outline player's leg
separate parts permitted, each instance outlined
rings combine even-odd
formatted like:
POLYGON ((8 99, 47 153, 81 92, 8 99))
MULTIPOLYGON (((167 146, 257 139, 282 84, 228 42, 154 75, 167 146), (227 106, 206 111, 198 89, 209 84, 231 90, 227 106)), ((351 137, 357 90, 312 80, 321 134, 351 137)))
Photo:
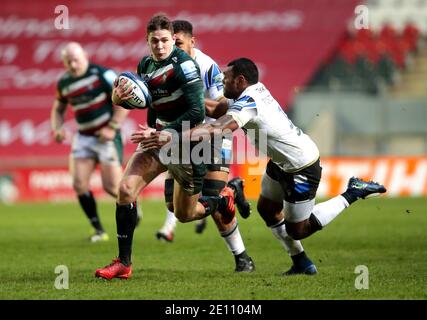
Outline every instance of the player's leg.
POLYGON ((167 166, 175 181, 174 185, 173 204, 175 215, 180 222, 184 223, 204 218, 218 211, 220 212, 222 221, 226 224, 230 223, 233 219, 235 215, 234 198, 234 191, 228 187, 223 188, 218 196, 200 196, 203 183, 203 179, 206 173, 206 168, 204 164, 197 165, 193 164, 173 164, 167 166))
POLYGON ((285 197, 286 225, 288 232, 294 239, 303 239, 320 230, 334 219, 352 203, 359 199, 363 199, 372 195, 387 192, 383 185, 372 182, 365 182, 357 178, 351 178, 349 182, 347 190, 343 193, 327 201, 315 205, 315 197, 320 180, 321 172, 320 162, 318 161, 311 166, 293 174, 286 174, 284 178, 285 182, 281 185, 287 190, 288 198, 285 197), (304 180, 303 184, 299 182, 304 180))
POLYGON ((97 209, 96 201, 90 189, 90 178, 96 167, 96 153, 92 151, 92 146, 96 145, 97 141, 96 137, 84 136, 77 133, 74 138, 72 145, 72 152, 70 156, 69 166, 72 179, 73 188, 77 195, 81 207, 96 232, 88 239, 93 242, 104 240, 108 240, 108 236, 105 232, 100 220, 97 209))
MULTIPOLYGON (((214 212, 212 217, 219 231, 225 242, 227 247, 233 255, 235 260, 235 272, 251 272, 255 270, 255 266, 252 260, 248 255, 238 227, 238 222, 236 217, 228 224, 223 223, 222 217, 219 212, 214 212)), ((225 186, 228 180, 228 171, 215 170, 215 171, 208 171, 204 179, 202 191, 202 195, 207 196, 219 196, 220 192, 225 186)), ((215 168, 209 167, 212 170, 215 168)))
POLYGON ((355 177, 349 179, 347 190, 341 194, 327 201, 315 205, 313 209, 313 215, 312 219, 314 224, 318 224, 319 228, 322 228, 328 224, 340 214, 343 210, 356 201, 360 199, 364 199, 381 194, 386 192, 386 188, 381 184, 371 181, 367 182, 355 177))
POLYGON ((123 176, 120 182, 119 189, 119 193, 116 206, 116 216, 117 232, 119 251, 118 258, 113 260, 113 263, 103 268, 96 270, 95 276, 109 279, 116 277, 123 278, 128 278, 131 274, 131 254, 134 230, 136 226, 137 216, 136 200, 142 189, 161 173, 167 170, 160 162, 157 155, 152 152, 141 152, 137 150, 130 159, 128 163, 123 176))
MULTIPOLYGON (((122 177, 123 172, 122 167, 123 151, 123 147, 120 133, 118 131, 113 141, 109 141, 104 143, 98 143, 96 150, 100 165, 101 176, 102 182, 103 187, 106 193, 110 194, 112 197, 117 198, 118 194, 119 184, 122 177)), ((142 214, 138 205, 137 207, 138 211, 137 218, 137 224, 138 224, 142 214)))
POLYGON ((250 216, 251 212, 251 207, 245 196, 243 191, 244 187, 244 182, 240 177, 236 177, 232 179, 226 184, 230 187, 235 191, 235 202, 238 210, 241 216, 245 219, 246 219, 250 216))
POLYGON ((105 192, 111 195, 112 197, 117 198, 118 194, 119 185, 122 175, 122 167, 121 167, 123 152, 123 148, 120 136, 118 132, 114 140, 103 143, 98 142, 96 150, 100 165, 101 173, 102 184, 105 192))
POLYGON ((266 224, 271 230, 273 234, 289 254, 293 262, 292 267, 283 274, 285 275, 298 274, 316 274, 317 270, 312 261, 308 258, 300 241, 295 240, 287 233, 285 222, 285 215, 283 211, 283 202, 284 194, 280 183, 273 178, 277 178, 274 171, 273 173, 270 169, 270 165, 267 165, 267 170, 262 177, 261 190, 261 194, 257 203, 257 209, 266 224))
POLYGON ((164 223, 162 227, 157 231, 156 236, 158 240, 163 240, 167 242, 172 242, 173 240, 177 222, 177 218, 175 216, 173 206, 173 200, 174 180, 170 173, 167 173, 164 184, 164 194, 167 211, 166 209, 166 215, 164 223))

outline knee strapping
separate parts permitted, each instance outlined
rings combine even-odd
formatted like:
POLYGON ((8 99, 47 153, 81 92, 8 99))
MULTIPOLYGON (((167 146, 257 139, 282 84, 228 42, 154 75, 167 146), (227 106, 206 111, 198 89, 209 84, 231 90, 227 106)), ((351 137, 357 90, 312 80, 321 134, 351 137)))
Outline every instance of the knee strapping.
POLYGON ((173 201, 174 182, 174 179, 165 179, 164 188, 164 194, 165 202, 168 203, 172 203, 173 201))
POLYGON ((202 191, 202 195, 207 196, 218 196, 221 191, 225 186, 226 183, 224 181, 220 180, 209 179, 205 179, 203 183, 202 191))
POLYGON ((312 213, 309 218, 310 225, 312 229, 312 230, 317 231, 322 229, 323 227, 317 217, 312 213))

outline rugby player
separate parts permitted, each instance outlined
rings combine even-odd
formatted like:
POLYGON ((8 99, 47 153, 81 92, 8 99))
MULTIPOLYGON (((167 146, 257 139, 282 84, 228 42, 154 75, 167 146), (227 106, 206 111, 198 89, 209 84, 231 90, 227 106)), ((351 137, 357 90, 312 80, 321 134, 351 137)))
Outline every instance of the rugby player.
POLYGON ((63 126, 65 113, 68 105, 71 105, 78 128, 72 143, 69 166, 72 177, 73 188, 77 195, 79 202, 95 231, 90 237, 90 242, 107 241, 109 236, 104 230, 97 211, 96 201, 90 189, 89 180, 99 162, 103 188, 112 197, 117 197, 119 183, 122 173, 121 163, 122 159, 122 141, 120 131, 121 125, 129 111, 117 106, 113 106, 111 98, 113 83, 117 74, 112 70, 89 62, 88 55, 79 43, 69 42, 61 52, 62 58, 66 71, 59 80, 57 84, 57 95, 51 111, 51 126, 55 141, 59 143, 63 142, 66 137, 63 126))
MULTIPOLYGON (((132 266, 131 255, 134 229, 136 224, 137 210, 136 199, 141 190, 160 174, 168 170, 174 179, 173 203, 174 213, 180 222, 187 222, 200 219, 219 211, 224 224, 229 224, 234 218, 235 213, 234 202, 234 191, 229 187, 224 187, 219 196, 200 196, 204 177, 206 170, 204 163, 195 163, 191 157, 189 162, 183 160, 190 154, 184 154, 182 146, 178 143, 179 151, 163 154, 157 150, 146 150, 140 145, 128 162, 124 175, 120 183, 119 192, 116 207, 116 217, 119 254, 110 265, 96 270, 95 276, 107 279, 118 278, 129 278, 132 273, 132 266)), ((152 98, 152 103, 148 110, 150 119, 150 112, 155 112, 155 120, 158 132, 180 133, 187 124, 190 128, 202 123, 205 115, 203 84, 198 66, 192 58, 182 50, 174 46, 173 29, 172 22, 164 15, 158 15, 151 18, 147 25, 147 42, 152 55, 143 58, 138 65, 137 73, 146 79, 152 98)), ((132 86, 126 81, 121 81, 113 90, 112 100, 116 104, 120 104, 131 97, 132 86)), ((141 126, 141 130, 133 134, 137 136, 141 133, 151 135, 155 133, 156 129, 141 126)), ((190 144, 190 149, 198 144, 190 144)))
MULTIPOLYGON (((219 108, 228 108, 228 101, 223 96, 222 74, 217 64, 212 58, 195 48, 195 39, 193 35, 193 27, 191 23, 185 20, 174 20, 173 24, 176 47, 182 49, 194 59, 200 67, 201 77, 203 81, 205 102, 207 106, 206 114, 212 114, 219 108)), ((207 196, 211 195, 218 196, 220 192, 227 184, 230 164, 232 155, 232 140, 225 138, 220 148, 215 148, 212 143, 211 158, 211 162, 206 165, 207 173, 204 179, 202 190, 202 194, 207 196)), ((254 271, 254 264, 251 258, 247 254, 238 226, 236 217, 227 225, 222 224, 221 215, 217 212, 211 215, 216 225, 228 248, 234 256, 236 264, 235 271, 240 272, 254 271)), ((173 240, 177 220, 173 212, 173 196, 174 180, 172 176, 168 175, 165 181, 165 200, 168 208, 166 217, 163 227, 155 234, 159 240, 163 239, 169 242, 173 240)), ((243 191, 242 180, 238 177, 231 180, 229 186, 235 189, 236 203, 239 210, 243 216, 249 216, 250 210, 250 205, 246 200, 243 191)), ((206 226, 206 218, 197 221, 196 228, 196 233, 201 233, 206 226)), ((205 122, 211 122, 216 120, 206 115, 205 122)))
MULTIPOLYGON (((326 226, 350 205, 360 199, 386 192, 385 186, 371 181, 367 182, 353 176, 349 181, 347 191, 327 201, 315 205, 315 198, 321 175, 321 168, 318 148, 311 138, 293 124, 281 107, 268 90, 258 79, 258 70, 256 64, 245 57, 230 62, 224 72, 224 97, 234 100, 227 113, 211 123, 202 124, 191 129, 189 134, 183 133, 182 137, 190 137, 192 141, 205 141, 218 132, 234 131, 242 127, 246 132, 253 130, 254 134, 247 134, 255 146, 270 157, 266 170, 262 177, 261 192, 257 206, 259 213, 274 235, 288 251, 293 261, 293 265, 284 275, 317 273, 316 267, 303 251, 301 244, 297 241, 305 238, 326 226), (260 141, 266 141, 266 145, 261 145, 260 141)), ((139 139, 143 148, 159 148, 174 138, 169 134, 161 132, 139 139)))

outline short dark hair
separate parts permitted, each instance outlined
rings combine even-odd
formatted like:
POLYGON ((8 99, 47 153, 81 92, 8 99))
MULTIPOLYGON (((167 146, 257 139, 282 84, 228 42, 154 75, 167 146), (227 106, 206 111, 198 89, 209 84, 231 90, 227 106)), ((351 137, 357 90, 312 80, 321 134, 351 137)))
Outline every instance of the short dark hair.
POLYGON ((160 14, 153 16, 150 20, 147 25, 147 38, 149 34, 149 33, 158 30, 164 30, 162 29, 169 30, 173 35, 173 28, 172 23, 169 19, 165 14, 160 14))
POLYGON ((189 21, 185 20, 175 20, 171 23, 173 24, 174 33, 182 32, 189 35, 193 36, 193 27, 191 23, 189 21))
POLYGON ((229 62, 227 66, 232 67, 234 77, 236 77, 240 75, 243 75, 250 85, 256 84, 258 82, 259 74, 258 69, 254 62, 247 58, 239 58, 229 62))

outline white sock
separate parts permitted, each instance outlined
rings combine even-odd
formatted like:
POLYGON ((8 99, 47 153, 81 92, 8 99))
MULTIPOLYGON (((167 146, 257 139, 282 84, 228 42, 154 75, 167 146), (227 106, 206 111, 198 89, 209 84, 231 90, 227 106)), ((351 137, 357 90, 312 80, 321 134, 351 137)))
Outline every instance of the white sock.
POLYGON ((174 232, 176 227, 177 219, 174 213, 168 210, 167 211, 166 218, 164 224, 161 229, 162 232, 167 233, 174 232))
POLYGON ((239 230, 237 220, 236 221, 232 228, 232 232, 226 231, 228 232, 220 232, 221 235, 226 243, 226 244, 228 248, 233 254, 233 255, 237 255, 245 251, 245 247, 241 236, 239 230))
POLYGON ((312 212, 319 221, 323 227, 330 223, 334 219, 346 208, 350 205, 343 196, 339 195, 329 200, 315 205, 312 212))
POLYGON ((272 226, 270 226, 271 230, 274 235, 279 241, 283 246, 290 256, 293 256, 304 251, 303 247, 300 241, 292 239, 287 233, 286 231, 286 227, 284 222, 284 218, 280 222, 272 226))

